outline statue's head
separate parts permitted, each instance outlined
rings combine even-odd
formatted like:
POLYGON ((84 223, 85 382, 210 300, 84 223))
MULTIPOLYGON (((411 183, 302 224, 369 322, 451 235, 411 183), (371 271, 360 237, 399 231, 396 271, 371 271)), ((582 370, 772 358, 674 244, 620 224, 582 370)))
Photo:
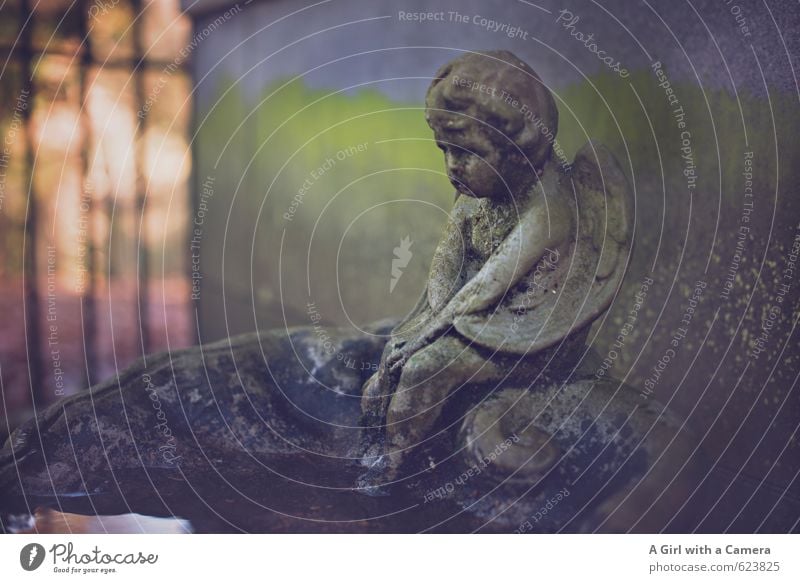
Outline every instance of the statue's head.
POLYGON ((557 130, 558 112, 552 95, 529 65, 507 51, 490 51, 479 53, 467 53, 448 63, 439 70, 427 93, 426 100, 426 118, 434 133, 438 146, 444 150, 448 175, 452 183, 460 193, 477 197, 501 197, 515 194, 537 180, 537 174, 552 155, 552 142, 557 130))

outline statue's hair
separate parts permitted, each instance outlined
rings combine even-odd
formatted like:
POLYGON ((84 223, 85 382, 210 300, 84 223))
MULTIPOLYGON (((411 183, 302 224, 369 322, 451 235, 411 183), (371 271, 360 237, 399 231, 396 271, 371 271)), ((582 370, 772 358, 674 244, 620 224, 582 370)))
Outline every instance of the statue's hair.
POLYGON ((481 134, 495 144, 507 149, 509 140, 516 144, 528 158, 535 168, 541 167, 551 156, 553 140, 557 131, 558 113, 552 94, 532 68, 509 51, 487 51, 476 53, 466 53, 443 66, 437 73, 426 94, 426 118, 432 130, 457 131, 472 124, 482 126, 481 134), (501 91, 517 102, 515 106, 504 98, 501 91), (487 88, 483 91, 473 90, 476 84, 482 84, 487 88))

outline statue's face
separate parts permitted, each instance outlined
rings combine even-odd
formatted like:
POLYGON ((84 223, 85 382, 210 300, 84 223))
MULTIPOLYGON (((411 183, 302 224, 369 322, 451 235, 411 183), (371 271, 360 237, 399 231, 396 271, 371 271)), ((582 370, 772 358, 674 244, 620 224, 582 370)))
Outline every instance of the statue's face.
POLYGON ((513 189, 514 185, 510 183, 505 161, 500 150, 485 139, 475 139, 467 132, 436 132, 437 145, 444 151, 446 170, 451 183, 461 194, 478 198, 499 198, 509 195, 509 189, 513 189))
POLYGON ((447 173, 451 183, 461 194, 477 198, 494 198, 499 199, 513 197, 525 190, 536 178, 536 174, 524 161, 513 147, 505 149, 490 141, 476 131, 436 131, 436 143, 444 152, 447 173))

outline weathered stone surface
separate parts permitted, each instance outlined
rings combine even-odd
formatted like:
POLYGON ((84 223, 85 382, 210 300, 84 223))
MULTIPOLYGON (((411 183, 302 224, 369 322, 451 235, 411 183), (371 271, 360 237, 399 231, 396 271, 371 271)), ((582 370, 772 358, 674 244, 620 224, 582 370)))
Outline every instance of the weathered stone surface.
POLYGON ((364 480, 377 485, 401 474, 404 457, 433 433, 445 402, 466 383, 498 383, 512 379, 542 385, 567 379, 584 344, 590 324, 608 309, 624 277, 632 248, 632 196, 625 176, 613 155, 604 147, 591 141, 578 151, 571 165, 557 158, 554 147, 558 125, 558 112, 551 92, 531 67, 506 50, 464 54, 443 66, 434 77, 426 96, 426 118, 444 155, 447 174, 456 191, 455 202, 432 263, 426 292, 413 316, 394 331, 378 371, 365 386, 363 404, 366 423, 374 427, 375 438, 365 458, 370 473, 364 480))
POLYGON ((374 362, 381 347, 376 337, 356 337, 329 330, 330 340, 320 338, 313 327, 282 333, 254 334, 170 354, 153 355, 106 382, 56 404, 14 432, 3 450, 1 477, 4 507, 17 511, 43 503, 71 512, 109 514, 136 511, 146 514, 192 515, 194 510, 222 502, 221 492, 241 490, 241 496, 254 489, 264 494, 265 507, 294 516, 315 506, 314 499, 332 493, 335 500, 353 484, 348 459, 341 459, 358 440, 359 394, 364 374, 359 363, 374 362), (346 362, 358 363, 356 368, 347 367, 346 362))
POLYGON ((46 506, 77 513, 173 515, 188 518, 200 531, 490 531, 513 532, 682 529, 680 511, 693 496, 702 465, 692 437, 681 422, 633 389, 598 373, 597 361, 585 347, 588 326, 607 309, 623 278, 631 248, 629 194, 626 179, 610 152, 591 142, 579 151, 570 171, 552 159, 557 113, 552 96, 531 68, 507 51, 464 55, 441 69, 429 91, 426 116, 445 155, 447 173, 459 193, 418 308, 398 327, 383 321, 364 333, 314 326, 247 335, 175 353, 151 356, 104 383, 52 406, 12 434, 0 456, 1 509, 8 515, 46 506), (493 92, 472 92, 475 83, 495 84, 493 92))
MULTIPOLYGON (((378 361, 382 337, 309 327, 242 337, 179 352, 148 357, 119 376, 56 404, 14 432, 0 455, 0 497, 3 514, 22 513, 41 505, 84 514, 136 513, 189 518, 197 531, 306 532, 500 531, 533 530, 625 529, 665 486, 659 478, 644 481, 633 511, 601 525, 612 501, 641 479, 672 436, 683 444, 688 437, 668 415, 658 419, 652 404, 639 405, 629 388, 608 382, 594 387, 587 381, 539 390, 505 387, 486 399, 486 387, 474 385, 445 411, 444 430, 411 456, 409 476, 390 489, 387 496, 371 497, 354 489, 360 466, 360 388, 371 363, 378 361), (533 524, 531 517, 566 487, 570 495, 545 519, 533 524)), ((644 521, 642 529, 661 529, 663 516, 644 521)), ((675 470, 686 458, 678 450, 669 467, 675 470)), ((391 327, 378 325, 374 330, 384 333, 391 327)))

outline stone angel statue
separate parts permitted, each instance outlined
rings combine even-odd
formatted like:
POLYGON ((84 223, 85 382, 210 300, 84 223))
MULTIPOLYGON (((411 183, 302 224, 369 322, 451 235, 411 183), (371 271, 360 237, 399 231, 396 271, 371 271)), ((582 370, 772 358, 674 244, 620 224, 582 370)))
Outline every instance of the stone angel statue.
POLYGON ((632 200, 626 178, 613 156, 605 147, 590 141, 578 151, 571 166, 553 153, 559 116, 553 96, 532 68, 508 51, 466 53, 439 69, 426 95, 426 118, 445 157, 447 174, 457 193, 454 205, 433 259, 426 288, 416 308, 394 329, 383 353, 380 368, 364 385, 362 408, 369 437, 362 463, 370 468, 364 479, 371 484, 396 478, 406 453, 433 435, 446 403, 468 384, 484 385, 487 391, 523 379, 543 384, 567 375, 581 358, 589 326, 610 306, 626 271, 632 243, 632 200))
POLYGON ((508 52, 467 53, 440 69, 427 94, 427 119, 445 156, 447 173, 458 194, 433 259, 428 282, 416 308, 396 328, 383 319, 365 331, 307 326, 240 335, 211 344, 149 356, 116 375, 54 404, 14 430, 0 451, 0 530, 28 529, 37 506, 84 514, 134 513, 189 518, 195 531, 320 532, 500 532, 685 531, 674 510, 683 506, 682 521, 708 512, 701 492, 709 468, 683 418, 610 377, 597 378, 585 345, 589 327, 612 303, 630 261, 633 215, 627 180, 609 151, 589 141, 567 165, 556 142, 557 112, 553 96, 530 67, 508 52), (556 496, 565 497, 552 512, 531 524, 530 518, 556 496), (372 362, 382 358, 376 374, 345 365, 347 360, 372 362), (473 476, 467 488, 453 476, 473 476), (403 483, 381 496, 392 481, 403 483))

